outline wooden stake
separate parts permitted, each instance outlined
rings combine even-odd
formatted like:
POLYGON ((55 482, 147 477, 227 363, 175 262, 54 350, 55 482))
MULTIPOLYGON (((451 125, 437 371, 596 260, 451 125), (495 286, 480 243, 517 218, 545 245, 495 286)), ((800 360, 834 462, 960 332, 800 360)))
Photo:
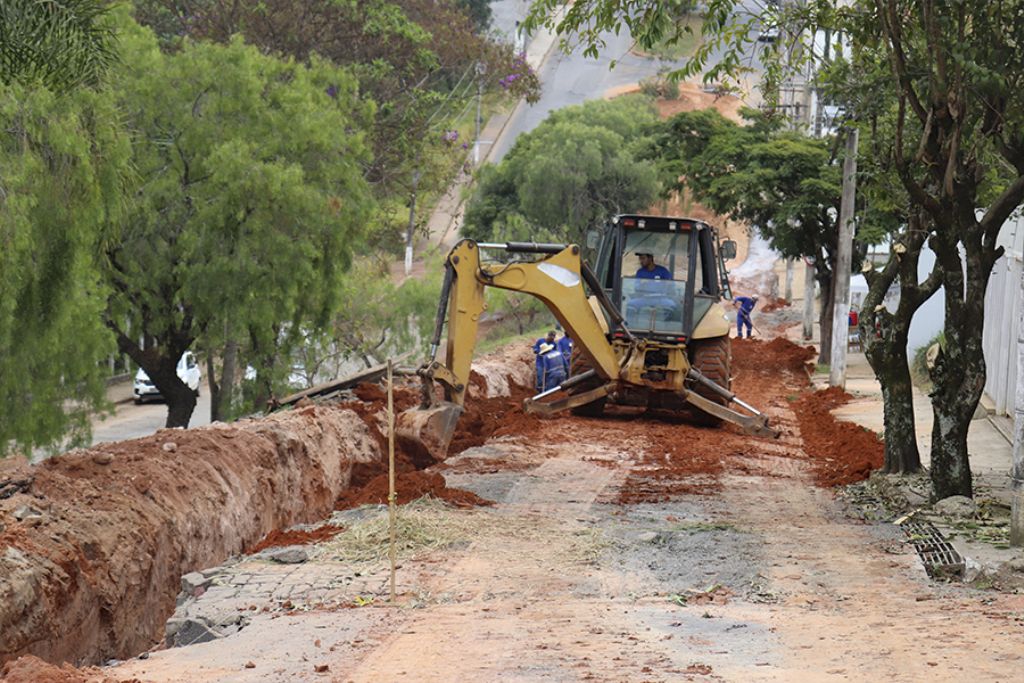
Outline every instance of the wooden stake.
POLYGON ((389 548, 390 570, 390 600, 393 604, 396 599, 396 498, 395 465, 395 421, 393 397, 393 370, 391 358, 387 364, 388 429, 389 486, 388 504, 389 508, 389 533, 390 541, 389 548))

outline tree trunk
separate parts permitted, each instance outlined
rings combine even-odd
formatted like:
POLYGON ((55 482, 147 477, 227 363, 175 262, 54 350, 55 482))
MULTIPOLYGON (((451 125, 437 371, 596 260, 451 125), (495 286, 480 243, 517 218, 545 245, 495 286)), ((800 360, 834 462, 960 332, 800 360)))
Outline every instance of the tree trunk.
POLYGON ((913 402, 913 388, 909 370, 906 348, 907 339, 905 334, 885 345, 884 359, 875 371, 881 385, 883 400, 885 457, 882 472, 901 474, 915 473, 921 470, 921 461, 916 439, 915 417, 913 402))
POLYGON ((211 402, 210 413, 211 422, 224 421, 229 415, 234 392, 238 346, 237 342, 229 341, 225 345, 223 355, 221 376, 220 381, 215 383, 215 369, 211 352, 208 356, 208 372, 211 402))
POLYGON ((868 270, 864 274, 870 286, 860 311, 859 331, 865 355, 881 386, 883 399, 885 454, 883 472, 905 474, 921 471, 920 451, 917 446, 913 399, 913 386, 909 370, 907 348, 910 325, 915 313, 937 290, 941 281, 939 269, 935 267, 924 282, 918 283, 918 270, 920 254, 929 232, 920 213, 912 213, 908 218, 907 229, 899 235, 882 271, 868 270), (887 291, 899 278, 900 298, 895 312, 890 312, 883 304, 887 291))
POLYGON ((168 412, 165 427, 170 428, 178 427, 187 428, 196 405, 197 400, 194 391, 178 379, 176 373, 171 388, 161 387, 160 383, 153 381, 161 389, 161 393, 166 399, 168 406, 168 412))
POLYGON ((119 350, 126 354, 142 368, 167 402, 168 414, 165 424, 167 428, 180 427, 187 428, 196 404, 196 394, 180 378, 177 373, 177 362, 194 341, 193 337, 176 336, 168 348, 153 346, 144 349, 125 334, 115 322, 107 318, 104 323, 115 334, 119 350))
POLYGON ((931 478, 934 498, 938 500, 954 495, 973 496, 967 441, 969 428, 984 388, 986 371, 982 342, 984 318, 984 296, 995 255, 988 258, 983 255, 980 238, 972 239, 970 228, 966 228, 959 240, 954 236, 935 243, 937 259, 936 266, 941 268, 945 297, 944 347, 940 351, 931 372, 934 388, 931 394, 934 418, 931 451, 931 478), (965 261, 961 259, 959 243, 964 245, 965 261))
POLYGON ((819 317, 820 345, 818 363, 827 365, 830 361, 831 353, 833 299, 833 280, 830 273, 824 273, 818 281, 821 285, 820 292, 819 317))

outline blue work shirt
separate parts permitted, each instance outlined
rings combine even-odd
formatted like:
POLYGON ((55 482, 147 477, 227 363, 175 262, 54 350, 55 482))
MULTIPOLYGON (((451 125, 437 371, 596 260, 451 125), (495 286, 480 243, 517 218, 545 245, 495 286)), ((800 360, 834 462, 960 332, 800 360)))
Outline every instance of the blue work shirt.
POLYGON ((538 362, 539 366, 541 390, 546 391, 562 383, 566 378, 565 361, 561 352, 556 347, 538 356, 538 362))
POLYGON ((663 266, 657 265, 653 269, 649 269, 641 267, 636 273, 635 278, 642 279, 660 279, 671 280, 672 276, 669 270, 663 266))
POLYGON ((749 315, 755 307, 756 303, 754 300, 748 297, 738 296, 740 297, 734 297, 734 302, 739 303, 740 305, 740 309, 744 314, 749 315))
POLYGON ((564 336, 557 341, 557 347, 565 359, 567 366, 570 362, 573 344, 572 338, 564 336))

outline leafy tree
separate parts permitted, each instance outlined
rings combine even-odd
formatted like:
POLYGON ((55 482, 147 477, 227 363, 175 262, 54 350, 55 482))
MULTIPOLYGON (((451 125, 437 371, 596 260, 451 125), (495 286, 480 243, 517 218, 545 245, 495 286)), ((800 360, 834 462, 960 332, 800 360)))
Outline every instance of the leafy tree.
POLYGON ((491 0, 457 0, 457 4, 467 15, 472 20, 473 24, 478 32, 484 32, 490 25, 492 18, 491 0))
POLYGON ((681 113, 667 122, 652 145, 651 155, 659 159, 665 188, 669 192, 689 188, 697 199, 716 212, 754 226, 776 251, 788 258, 814 258, 816 265, 815 273, 823 293, 823 305, 819 311, 822 334, 820 362, 827 362, 832 316, 831 295, 837 247, 836 239, 840 197, 841 174, 832 157, 829 142, 782 129, 782 121, 748 109, 742 113, 751 125, 742 126, 726 119, 713 109, 681 113))
POLYGON ((120 218, 130 149, 109 93, 82 88, 60 96, 44 88, 13 85, 0 88, 0 246, 0 404, 0 456, 12 447, 26 451, 59 441, 68 429, 75 433, 72 443, 84 440, 89 432, 89 413, 105 404, 101 360, 113 343, 100 322, 103 294, 94 259, 101 225, 120 218))
POLYGON ((658 187, 654 165, 637 158, 645 136, 658 120, 648 100, 638 97, 627 97, 611 101, 596 101, 554 112, 534 130, 520 137, 511 151, 496 167, 483 169, 478 189, 467 207, 463 234, 478 240, 511 240, 524 239, 580 242, 586 230, 615 213, 641 210, 655 200, 658 187))
POLYGON ((1024 57, 1018 48, 1024 38, 1024 2, 991 3, 978 0, 944 3, 927 0, 890 0, 856 5, 849 15, 841 15, 868 45, 877 45, 887 57, 896 95, 896 115, 893 144, 894 167, 914 211, 920 211, 932 227, 931 247, 935 251, 945 298, 944 347, 931 374, 935 386, 931 395, 934 416, 931 449, 933 496, 973 495, 966 440, 969 426, 984 388, 986 373, 982 344, 985 290, 994 264, 1004 251, 995 243, 1003 223, 1024 200, 1024 57))
POLYGON ((39 84, 58 92, 86 84, 96 84, 115 58, 113 33, 107 14, 111 3, 107 0, 4 0, 0 5, 0 83, 39 84))
POLYGON ((129 215, 107 238, 105 276, 111 290, 104 321, 116 335, 119 348, 143 368, 168 400, 168 426, 187 426, 196 398, 175 373, 176 360, 200 338, 211 350, 216 342, 244 341, 249 346, 260 386, 268 397, 290 347, 329 322, 338 297, 340 279, 372 205, 361 170, 368 157, 364 137, 372 109, 360 101, 353 76, 314 57, 305 66, 267 56, 237 39, 226 45, 184 42, 178 52, 162 54, 152 33, 126 20, 121 36, 125 59, 118 80, 122 109, 134 134, 133 159, 140 185, 129 215))

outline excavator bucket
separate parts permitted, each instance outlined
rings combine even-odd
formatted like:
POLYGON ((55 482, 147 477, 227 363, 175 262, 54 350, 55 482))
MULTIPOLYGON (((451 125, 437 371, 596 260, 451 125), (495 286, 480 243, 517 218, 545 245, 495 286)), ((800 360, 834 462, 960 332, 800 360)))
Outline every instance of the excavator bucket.
POLYGON ((409 409, 396 416, 396 436, 398 441, 418 465, 425 466, 445 459, 449 445, 454 434, 458 420, 463 410, 462 406, 446 401, 442 401, 430 407, 409 409))

